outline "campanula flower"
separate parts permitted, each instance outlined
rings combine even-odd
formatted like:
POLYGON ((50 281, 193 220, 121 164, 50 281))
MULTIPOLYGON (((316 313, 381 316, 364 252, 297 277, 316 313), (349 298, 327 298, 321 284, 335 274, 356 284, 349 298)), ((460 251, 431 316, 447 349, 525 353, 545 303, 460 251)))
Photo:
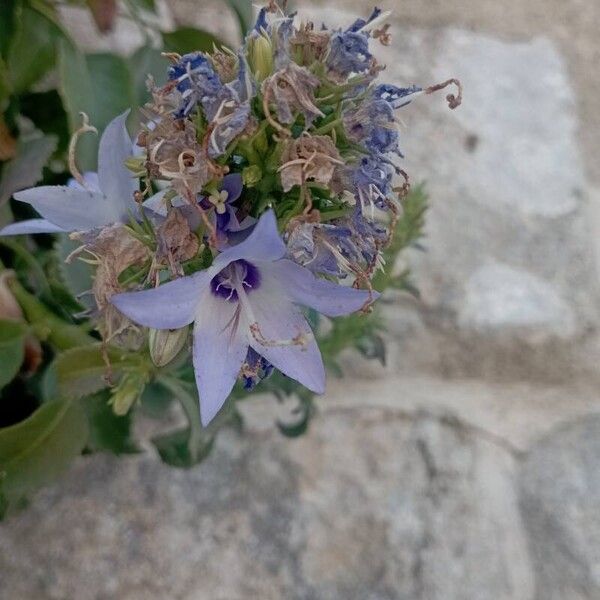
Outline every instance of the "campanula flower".
POLYGON ((205 426, 211 421, 223 405, 232 389, 251 348, 276 368, 316 393, 323 393, 325 388, 325 374, 321 356, 309 325, 299 307, 308 307, 328 316, 338 316, 358 311, 377 294, 338 285, 315 277, 310 271, 285 258, 286 248, 278 232, 275 214, 269 209, 260 219, 250 235, 242 242, 217 255, 211 267, 193 275, 174 280, 154 289, 113 296, 112 301, 117 308, 138 324, 157 329, 177 329, 194 322, 193 360, 200 399, 201 420, 205 426))
POLYGON ((238 173, 234 173, 225 176, 223 180, 219 191, 207 197, 202 198, 200 202, 201 206, 206 209, 214 208, 216 216, 216 224, 218 232, 238 232, 244 230, 253 225, 256 221, 253 217, 247 216, 240 221, 237 216, 238 210, 234 203, 240 198, 243 187, 242 176, 238 173))
POLYGON ((51 233, 89 230, 114 223, 126 223, 139 212, 133 196, 139 185, 124 164, 126 159, 133 155, 132 142, 125 126, 127 111, 108 124, 100 140, 98 159, 98 174, 87 174, 84 178, 85 188, 80 185, 54 186, 44 186, 27 189, 13 194, 16 200, 30 204, 43 218, 23 221, 6 226, 0 232, 2 236, 35 233, 51 233))

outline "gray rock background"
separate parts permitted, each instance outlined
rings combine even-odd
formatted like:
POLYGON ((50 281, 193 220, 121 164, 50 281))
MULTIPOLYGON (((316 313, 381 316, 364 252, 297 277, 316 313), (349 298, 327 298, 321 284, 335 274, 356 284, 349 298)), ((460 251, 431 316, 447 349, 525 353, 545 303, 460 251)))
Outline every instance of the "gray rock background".
MULTIPOLYGON (((309 434, 296 441, 284 440, 271 425, 279 407, 268 397, 247 405, 247 432, 226 431, 209 461, 189 472, 168 469, 151 453, 120 460, 102 456, 81 460, 58 486, 41 491, 28 511, 0 526, 0 597, 14 599, 273 599, 389 600, 597 600, 600 596, 600 288, 600 99, 600 4, 586 0, 429 0, 384 1, 383 8, 394 8, 394 44, 380 51, 390 81, 427 84, 456 75, 466 87, 463 107, 448 112, 442 95, 421 99, 403 110, 405 166, 415 181, 426 181, 431 200, 425 252, 409 256, 423 297, 421 302, 399 297, 386 298, 391 358, 386 369, 346 356, 350 378, 331 382, 309 434)), ((171 24, 195 22, 234 40, 235 26, 214 4, 179 0, 163 4, 161 18, 171 24)), ((89 48, 116 47, 127 53, 139 41, 124 20, 110 37, 98 40, 80 12, 68 11, 64 19, 89 48)), ((368 8, 356 0, 325 2, 296 3, 316 20, 347 22, 368 8)))

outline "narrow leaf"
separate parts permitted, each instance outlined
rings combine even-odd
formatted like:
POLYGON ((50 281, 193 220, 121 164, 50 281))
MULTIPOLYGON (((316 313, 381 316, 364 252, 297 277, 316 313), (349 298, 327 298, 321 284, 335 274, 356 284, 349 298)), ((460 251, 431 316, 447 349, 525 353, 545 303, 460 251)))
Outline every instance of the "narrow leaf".
POLYGON ((0 389, 8 384, 17 374, 24 360, 24 351, 25 337, 27 333, 27 328, 25 324, 14 321, 0 320, 0 389))

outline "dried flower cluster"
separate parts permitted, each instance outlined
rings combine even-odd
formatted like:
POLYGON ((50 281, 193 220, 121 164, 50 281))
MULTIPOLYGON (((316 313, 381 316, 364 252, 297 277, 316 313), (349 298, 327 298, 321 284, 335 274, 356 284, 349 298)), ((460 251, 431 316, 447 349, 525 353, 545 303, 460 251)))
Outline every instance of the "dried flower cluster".
MULTIPOLYGON (((408 179, 394 161, 401 156, 395 111, 409 103, 416 95, 437 91, 455 80, 425 89, 412 85, 401 87, 376 82, 382 68, 371 53, 371 42, 390 43, 389 28, 380 9, 342 29, 315 28, 311 22, 298 25, 272 2, 260 12, 255 26, 237 53, 224 48, 212 52, 170 56, 167 85, 151 88, 152 102, 142 109, 143 122, 133 144, 128 135, 123 114, 110 124, 100 142, 98 174, 78 175, 69 187, 33 188, 14 196, 32 205, 44 218, 8 226, 2 234, 69 231, 83 244, 77 254, 97 265, 94 289, 101 332, 107 342, 114 341, 130 328, 149 327, 150 355, 162 367, 182 349, 189 324, 194 323, 193 355, 203 423, 208 423, 218 412, 238 379, 251 388, 275 368, 319 394, 324 390, 324 371, 320 353, 302 309, 308 307, 331 317, 368 310, 379 294, 370 285, 374 273, 383 267, 382 252, 391 239, 408 179)), ((460 104, 460 84, 458 96, 447 96, 452 108, 460 104)))

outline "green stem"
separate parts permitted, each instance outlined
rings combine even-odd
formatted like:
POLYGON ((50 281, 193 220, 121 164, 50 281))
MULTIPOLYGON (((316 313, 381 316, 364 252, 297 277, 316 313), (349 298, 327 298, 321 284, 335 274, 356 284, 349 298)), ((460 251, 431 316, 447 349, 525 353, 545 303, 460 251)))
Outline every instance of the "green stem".
POLYGON ((321 135, 329 132, 334 129, 339 125, 342 124, 342 118, 338 118, 330 122, 317 129, 315 129, 313 133, 317 135, 321 135))

